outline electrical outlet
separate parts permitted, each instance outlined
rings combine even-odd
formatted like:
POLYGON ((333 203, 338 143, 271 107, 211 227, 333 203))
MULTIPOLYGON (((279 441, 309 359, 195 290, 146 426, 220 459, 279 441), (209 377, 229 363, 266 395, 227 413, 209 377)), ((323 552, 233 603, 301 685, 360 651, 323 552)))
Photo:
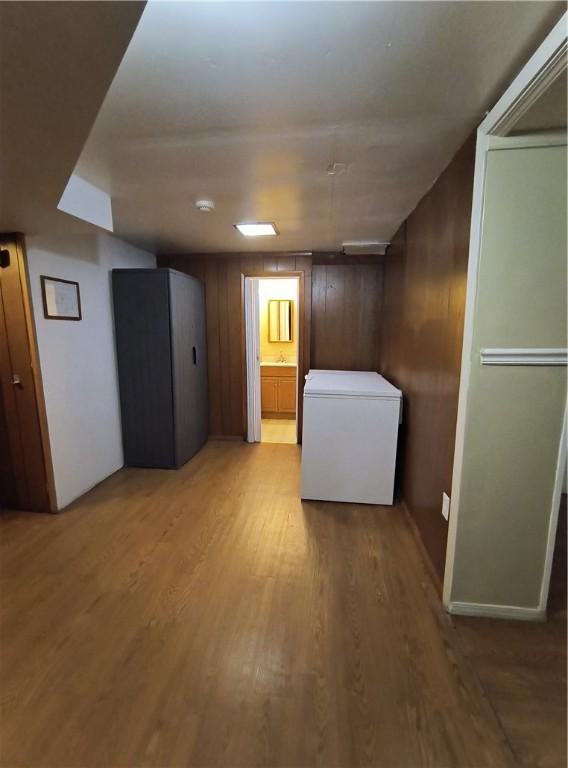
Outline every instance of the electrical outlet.
POLYGON ((442 515, 447 521, 449 517, 450 505, 450 497, 443 491, 442 502, 442 515))

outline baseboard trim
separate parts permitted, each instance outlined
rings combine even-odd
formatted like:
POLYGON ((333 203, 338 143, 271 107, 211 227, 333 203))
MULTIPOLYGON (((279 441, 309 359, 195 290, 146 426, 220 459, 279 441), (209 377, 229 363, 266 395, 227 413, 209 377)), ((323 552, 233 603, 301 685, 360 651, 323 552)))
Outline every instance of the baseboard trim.
POLYGON ((78 495, 69 502, 50 511, 51 514, 58 514, 66 512, 78 501, 91 492, 103 483, 108 480, 119 472, 125 469, 130 469, 125 464, 121 464, 120 466, 112 470, 109 474, 93 483, 86 488, 78 495))
POLYGON ((492 604, 473 603, 457 601, 451 601, 448 606, 448 612, 453 615, 481 617, 503 619, 513 619, 527 621, 542 621, 546 620, 546 611, 537 607, 533 608, 528 607, 492 604))
POLYGON ((400 498, 398 501, 405 515, 414 539, 421 553, 426 569, 439 596, 442 595, 443 582, 434 565, 415 521, 404 499, 400 498))

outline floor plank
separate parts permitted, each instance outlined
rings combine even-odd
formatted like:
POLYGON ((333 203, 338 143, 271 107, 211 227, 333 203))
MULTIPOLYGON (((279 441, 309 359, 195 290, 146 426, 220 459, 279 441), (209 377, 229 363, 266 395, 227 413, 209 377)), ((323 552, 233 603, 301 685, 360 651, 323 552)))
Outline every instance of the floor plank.
POLYGON ((402 509, 299 501, 299 446, 210 442, 194 460, 178 471, 123 469, 59 516, 8 513, 1 517, 0 561, 1 579, 1 765, 36 768, 154 766, 319 766, 326 767, 507 766, 517 764, 512 749, 448 616, 443 612, 402 509))
POLYGON ((547 623, 536 623, 455 617, 453 621, 466 654, 482 684, 503 727, 519 765, 543 768, 564 768, 567 763, 566 738, 566 615, 554 615, 547 623))

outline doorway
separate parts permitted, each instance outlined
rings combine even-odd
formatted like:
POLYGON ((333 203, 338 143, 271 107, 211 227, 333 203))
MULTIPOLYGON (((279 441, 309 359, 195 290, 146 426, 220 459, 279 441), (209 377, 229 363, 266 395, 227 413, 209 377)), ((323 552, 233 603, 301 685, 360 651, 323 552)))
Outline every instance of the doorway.
POLYGON ((566 455, 566 378, 566 126, 552 121, 548 98, 538 103, 565 68, 566 35, 565 20, 561 20, 478 128, 477 137, 461 372, 443 595, 444 604, 451 613, 532 620, 545 618, 561 494, 562 470, 566 455), (476 567, 482 561, 492 564, 489 569, 476 567))
POLYGON ((255 442, 294 444, 298 442, 298 421, 300 354, 300 279, 296 276, 285 276, 245 277, 245 330, 247 373, 247 442, 255 442))
POLYGON ((0 235, 0 454, 2 458, 0 470, 0 508, 36 511, 55 511, 56 504, 46 419, 28 286, 24 243, 22 237, 17 235, 0 235))

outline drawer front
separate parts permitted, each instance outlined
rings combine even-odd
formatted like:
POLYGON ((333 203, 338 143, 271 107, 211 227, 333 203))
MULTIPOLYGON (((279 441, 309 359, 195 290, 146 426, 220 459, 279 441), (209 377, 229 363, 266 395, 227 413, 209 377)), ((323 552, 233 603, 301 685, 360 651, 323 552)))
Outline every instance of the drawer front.
POLYGON ((278 378, 295 379, 296 377, 296 367, 290 367, 272 366, 266 365, 268 366, 261 366, 261 378, 270 377, 278 378))

